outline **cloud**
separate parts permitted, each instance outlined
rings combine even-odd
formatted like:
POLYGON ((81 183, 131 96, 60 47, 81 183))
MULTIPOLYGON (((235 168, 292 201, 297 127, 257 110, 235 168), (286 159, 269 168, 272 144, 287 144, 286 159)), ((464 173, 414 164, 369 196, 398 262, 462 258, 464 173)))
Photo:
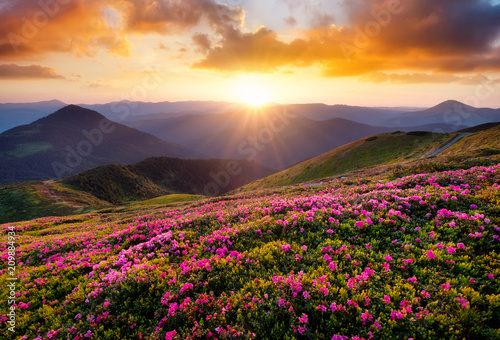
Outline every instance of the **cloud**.
POLYGON ((132 53, 128 36, 132 34, 145 34, 149 33, 174 34, 187 30, 199 24, 204 18, 218 34, 222 34, 228 30, 242 25, 244 21, 244 12, 241 7, 231 8, 224 4, 219 4, 214 0, 104 0, 75 0, 42 2, 27 0, 9 1, 0 13, 0 59, 17 59, 55 52, 73 53, 80 56, 93 56, 102 49, 113 55, 128 56, 132 53))
POLYGON ((211 48, 211 42, 209 36, 206 34, 197 33, 192 36, 193 41, 200 51, 204 53, 208 52, 211 48))
POLYGON ((465 85, 477 85, 491 82, 485 75, 480 74, 473 76, 461 76, 443 73, 434 74, 426 73, 394 73, 374 72, 369 74, 364 75, 359 79, 362 81, 378 83, 413 84, 419 84, 423 83, 432 84, 444 84, 455 83, 465 85))
POLYGON ((5 80, 5 79, 9 80, 46 79, 67 79, 63 76, 58 74, 56 69, 42 66, 38 65, 25 66, 21 66, 14 64, 0 64, 0 79, 5 80))
MULTIPOLYGON (((224 72, 273 72, 290 65, 298 67, 316 65, 325 77, 335 77, 365 75, 376 72, 415 71, 413 76, 403 77, 398 81, 435 82, 439 78, 422 75, 426 73, 464 73, 500 70, 500 48, 493 46, 500 33, 500 6, 495 6, 483 0, 355 0, 344 2, 349 15, 349 24, 341 27, 324 25, 334 19, 319 17, 301 37, 289 42, 282 42, 275 31, 264 28, 248 33, 229 31, 224 34, 218 44, 206 52, 208 53, 192 67, 218 70, 224 72)), ((299 8, 301 1, 287 0, 291 8, 299 8)), ((442 76, 442 82, 450 77, 442 76)))
POLYGON ((130 46, 121 29, 113 26, 104 15, 104 3, 96 0, 88 0, 50 1, 42 2, 26 0, 9 1, 7 7, 0 12, 0 57, 4 59, 16 59, 34 56, 52 52, 70 52, 80 56, 85 55, 89 56, 94 55, 102 48, 115 55, 130 55, 130 46), (49 6, 40 4, 51 4, 49 6))
POLYGON ((286 22, 289 26, 293 27, 297 25, 297 21, 295 17, 291 16, 284 18, 285 24, 286 22))

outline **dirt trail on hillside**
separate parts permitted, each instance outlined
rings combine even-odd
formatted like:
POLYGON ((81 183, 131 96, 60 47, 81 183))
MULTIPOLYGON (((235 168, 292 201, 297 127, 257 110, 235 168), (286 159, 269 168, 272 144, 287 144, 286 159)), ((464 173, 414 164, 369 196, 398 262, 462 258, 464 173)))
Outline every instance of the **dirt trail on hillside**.
POLYGON ((33 186, 43 198, 51 201, 55 204, 63 204, 71 207, 78 208, 82 208, 83 206, 73 202, 67 200, 67 197, 63 196, 51 187, 56 182, 53 180, 47 180, 33 186))
POLYGON ((473 133, 458 133, 456 137, 448 143, 432 151, 424 156, 425 157, 431 157, 436 156, 450 147, 465 137, 475 134, 473 133))

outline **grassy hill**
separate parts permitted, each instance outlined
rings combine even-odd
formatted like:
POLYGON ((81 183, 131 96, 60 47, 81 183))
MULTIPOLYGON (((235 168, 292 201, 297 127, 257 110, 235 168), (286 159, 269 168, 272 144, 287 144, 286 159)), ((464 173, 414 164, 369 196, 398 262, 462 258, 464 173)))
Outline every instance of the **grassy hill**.
POLYGON ((440 156, 449 157, 455 157, 488 156, 500 153, 500 125, 496 124, 489 125, 485 125, 486 129, 482 130, 475 134, 464 138, 443 152, 440 156))
POLYGON ((153 157, 138 163, 126 166, 114 164, 95 168, 65 179, 23 183, 0 187, 0 223, 18 221, 47 216, 62 216, 105 208, 113 212, 114 207, 127 204, 145 205, 150 204, 164 204, 199 199, 200 197, 220 195, 273 173, 273 170, 253 162, 229 160, 187 160, 163 157, 153 157), (157 201, 146 201, 157 198, 157 201))
POLYGON ((338 148, 319 156, 300 163, 285 170, 239 188, 239 192, 243 191, 291 185, 327 177, 348 173, 352 171, 376 165, 395 163, 419 158, 448 140, 453 138, 455 134, 438 134, 427 132, 397 132, 377 135, 361 139, 338 148))

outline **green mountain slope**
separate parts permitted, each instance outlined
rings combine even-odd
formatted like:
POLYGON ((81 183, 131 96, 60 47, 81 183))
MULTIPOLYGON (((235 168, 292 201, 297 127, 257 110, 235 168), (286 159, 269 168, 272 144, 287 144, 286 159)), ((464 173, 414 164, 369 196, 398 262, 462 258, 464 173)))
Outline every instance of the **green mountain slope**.
POLYGON ((484 130, 470 136, 464 138, 440 154, 440 156, 453 157, 488 156, 500 153, 500 125, 496 125, 489 129, 484 130))
POLYGON ((376 165, 394 163, 419 158, 451 138, 454 134, 439 134, 427 132, 396 132, 377 135, 350 143, 319 156, 308 160, 282 171, 242 187, 237 191, 245 191, 291 185, 313 180, 347 173, 356 170, 376 165))

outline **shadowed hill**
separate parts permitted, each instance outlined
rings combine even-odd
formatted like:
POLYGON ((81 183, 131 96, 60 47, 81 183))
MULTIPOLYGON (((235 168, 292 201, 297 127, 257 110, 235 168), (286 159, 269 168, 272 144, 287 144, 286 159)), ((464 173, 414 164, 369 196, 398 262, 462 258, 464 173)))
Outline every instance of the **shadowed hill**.
POLYGON ((63 183, 77 190, 87 192, 98 198, 115 204, 135 200, 147 199, 173 193, 198 194, 213 196, 225 193, 258 179, 271 174, 275 171, 255 163, 246 161, 224 160, 213 159, 207 160, 188 160, 160 157, 146 159, 139 163, 126 166, 116 165, 111 165, 100 167, 83 172, 70 178, 64 179, 63 183))
POLYGON ((114 164, 94 168, 65 179, 22 183, 0 187, 0 223, 17 221, 40 217, 67 215, 124 204, 140 204, 136 202, 157 198, 150 204, 188 200, 201 197, 220 195, 263 177, 273 174, 273 170, 252 162, 244 161, 210 159, 211 160, 189 160, 161 157, 153 157, 136 164, 126 166, 114 164))
POLYGON ((166 142, 156 137, 129 127, 113 122, 109 120, 97 112, 71 105, 63 108, 48 116, 38 120, 30 124, 17 127, 0 134, 0 184, 6 184, 24 181, 48 179, 71 175, 94 167, 113 163, 124 164, 134 163, 153 156, 163 156, 183 158, 200 158, 200 154, 173 143, 166 142))

